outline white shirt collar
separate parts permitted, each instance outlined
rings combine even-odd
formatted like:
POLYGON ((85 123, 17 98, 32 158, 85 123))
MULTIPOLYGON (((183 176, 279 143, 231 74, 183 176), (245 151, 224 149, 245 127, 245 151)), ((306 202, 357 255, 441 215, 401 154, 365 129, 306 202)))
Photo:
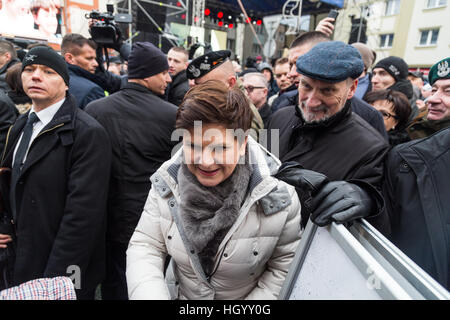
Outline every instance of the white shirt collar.
POLYGON ((65 101, 65 97, 63 99, 48 107, 38 112, 37 113, 34 109, 34 105, 32 105, 30 112, 30 113, 35 112, 39 119, 43 124, 43 126, 45 126, 52 120, 54 116, 65 101))

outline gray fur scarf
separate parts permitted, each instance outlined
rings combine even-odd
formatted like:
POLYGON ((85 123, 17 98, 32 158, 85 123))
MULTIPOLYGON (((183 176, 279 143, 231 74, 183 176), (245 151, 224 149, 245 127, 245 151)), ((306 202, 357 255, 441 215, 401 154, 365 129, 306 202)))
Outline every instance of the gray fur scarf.
POLYGON ((212 275, 214 264, 214 258, 217 253, 218 248, 228 231, 234 223, 239 215, 241 207, 245 199, 251 174, 250 166, 243 164, 238 164, 230 177, 215 187, 206 187, 200 184, 196 178, 183 162, 178 174, 178 178, 180 197, 179 213, 186 232, 187 239, 191 242, 199 257, 203 270, 208 277, 212 275))

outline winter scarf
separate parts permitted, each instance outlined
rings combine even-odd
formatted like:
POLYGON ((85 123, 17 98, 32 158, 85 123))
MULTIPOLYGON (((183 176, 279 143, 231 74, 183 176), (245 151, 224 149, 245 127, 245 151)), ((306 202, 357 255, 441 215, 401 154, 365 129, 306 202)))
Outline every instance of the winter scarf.
POLYGON ((187 238, 191 243, 198 254, 203 270, 208 277, 212 276, 214 264, 214 259, 220 244, 229 230, 236 220, 239 215, 241 207, 245 199, 251 174, 251 169, 249 165, 245 164, 238 164, 230 177, 215 187, 206 187, 200 184, 196 178, 189 170, 186 164, 182 164, 178 174, 178 179, 180 195, 180 202, 179 211, 181 219, 185 229, 187 238))

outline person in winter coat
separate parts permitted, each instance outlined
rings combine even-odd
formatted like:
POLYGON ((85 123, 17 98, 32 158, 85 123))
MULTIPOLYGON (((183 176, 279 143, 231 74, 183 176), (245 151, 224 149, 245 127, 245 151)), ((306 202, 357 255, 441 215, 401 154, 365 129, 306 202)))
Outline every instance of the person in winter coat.
POLYGON ((393 146, 410 141, 410 139, 406 129, 411 111, 411 107, 407 98, 403 93, 391 90, 377 90, 368 93, 365 97, 365 100, 383 115, 385 125, 389 138, 390 145, 393 146))
POLYGON ((8 85, 11 89, 7 93, 8 97, 13 101, 19 113, 19 114, 23 114, 27 112, 31 107, 32 100, 26 95, 23 89, 21 77, 22 69, 22 63, 18 63, 8 69, 6 77, 6 81, 8 85))
POLYGON ((245 94, 237 88, 229 89, 220 81, 212 80, 196 86, 189 91, 177 114, 177 125, 183 138, 183 147, 151 177, 152 185, 142 216, 132 237, 127 252, 127 278, 129 299, 277 299, 300 238, 300 204, 294 188, 272 176, 280 165, 279 161, 245 133, 251 126, 252 113, 245 94), (172 258, 165 279, 163 267, 168 253, 172 258))
POLYGON ((450 81, 450 56, 436 63, 430 70, 429 75, 430 85, 432 85, 432 95, 429 97, 427 102, 428 110, 427 114, 418 120, 417 122, 410 125, 407 130, 411 139, 424 138, 440 130, 450 126, 450 97, 449 93, 450 81))
POLYGON ((408 64, 401 58, 393 56, 390 56, 379 61, 373 68, 373 74, 371 79, 372 85, 372 91, 383 90, 387 89, 402 92, 406 96, 410 103, 411 108, 411 112, 408 124, 412 123, 419 115, 419 109, 415 101, 419 99, 420 93, 415 94, 412 83, 407 79, 408 75, 408 64))
POLYGON ((0 90, 6 93, 10 89, 7 84, 5 79, 7 70, 15 64, 21 62, 17 57, 17 53, 12 43, 6 40, 0 39, 0 90))
POLYGON ((6 244, 16 246, 13 273, 13 285, 17 285, 36 278, 63 276, 74 276, 78 299, 93 299, 96 288, 104 276, 104 261, 107 194, 111 159, 111 146, 106 132, 98 122, 76 106, 74 98, 68 92, 69 76, 66 64, 61 56, 49 47, 35 47, 28 52, 23 61, 22 72, 23 91, 32 99, 32 107, 28 113, 21 115, 10 129, 0 165, 11 169, 11 182, 1 192, 7 211, 11 216, 15 231, 6 244))
MULTIPOLYGON (((233 65, 229 58, 232 52, 228 50, 221 50, 209 52, 191 61, 187 69, 187 78, 193 80, 195 86, 210 80, 220 80, 230 88, 238 87, 244 92, 246 92, 240 80, 234 71, 233 65)), ((249 105, 253 113, 253 117, 250 135, 258 142, 260 129, 264 129, 264 123, 258 111, 254 105, 251 102, 249 105)))
POLYGON ((258 64, 257 69, 260 72, 265 76, 267 81, 269 84, 268 98, 269 98, 278 93, 280 89, 277 84, 277 82, 275 79, 272 68, 269 63, 263 62, 262 62, 258 64))
POLYGON ((172 82, 168 85, 167 90, 167 97, 169 102, 177 106, 180 105, 186 93, 189 89, 189 84, 186 73, 186 69, 188 64, 188 59, 189 55, 188 51, 181 47, 174 47, 169 50, 167 57, 169 68, 169 73, 172 78, 172 82))
POLYGON ((386 175, 383 193, 386 200, 386 207, 391 223, 391 233, 389 237, 393 243, 442 285, 450 290, 450 230, 449 226, 450 216, 450 126, 426 138, 412 141, 398 146, 391 150, 386 162, 386 175))
POLYGON ((152 44, 147 42, 135 42, 129 58, 129 70, 128 83, 119 91, 107 97, 92 102, 85 108, 86 112, 98 120, 107 131, 112 143, 113 155, 108 201, 107 254, 106 277, 102 284, 102 299, 113 300, 124 300, 128 298, 125 274, 126 262, 126 249, 138 222, 151 186, 150 177, 164 162, 170 159, 172 150, 178 141, 171 141, 171 135, 175 127, 175 123, 177 107, 159 98, 171 80, 168 71, 169 67, 166 56, 152 44))
MULTIPOLYGON (((289 76, 295 88, 290 88, 272 103, 272 113, 289 106, 296 106, 299 102, 299 97, 298 86, 301 76, 297 71, 297 67, 296 63, 299 57, 310 51, 313 47, 319 43, 331 41, 324 33, 317 31, 303 33, 293 41, 289 50, 289 61, 290 67, 289 76)), ((387 141, 388 139, 381 114, 375 110, 368 104, 362 100, 354 96, 350 99, 351 106, 351 110, 377 130, 387 141)))
POLYGON ((101 61, 99 64, 96 50, 98 50, 96 43, 92 40, 90 40, 79 34, 72 33, 64 35, 61 45, 61 53, 66 60, 69 71, 70 79, 69 92, 76 97, 77 106, 82 109, 90 102, 105 97, 105 90, 110 94, 120 90, 121 85, 126 81, 121 77, 113 74, 104 70, 101 61))
MULTIPOLYGON (((282 162, 294 161, 299 163, 306 169, 316 171, 325 175, 332 181, 339 180, 362 180, 377 187, 381 186, 383 174, 383 162, 389 147, 384 138, 371 126, 352 111, 350 101, 356 89, 357 79, 365 67, 356 48, 337 41, 326 41, 318 44, 297 60, 297 69, 300 74, 299 93, 299 105, 284 108, 273 114, 269 124, 269 132, 272 136, 267 139, 270 144, 269 150, 278 156, 282 162), (273 134, 277 132, 271 129, 279 129, 279 140, 278 151, 273 134)), ((308 217, 305 213, 302 217, 302 225, 306 224, 308 217)))

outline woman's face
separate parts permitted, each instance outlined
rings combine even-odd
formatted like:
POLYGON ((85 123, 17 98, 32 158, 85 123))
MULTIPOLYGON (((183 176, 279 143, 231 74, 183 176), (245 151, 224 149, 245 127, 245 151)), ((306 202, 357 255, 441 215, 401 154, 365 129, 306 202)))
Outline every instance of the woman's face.
POLYGON ((239 160, 245 153, 247 138, 240 144, 234 134, 234 130, 225 128, 224 126, 216 124, 206 124, 201 126, 197 126, 189 130, 185 130, 183 136, 183 145, 184 159, 190 172, 194 175, 201 184, 207 187, 212 187, 216 186, 231 176, 239 160))
POLYGON ((393 110, 393 106, 392 102, 385 100, 378 100, 380 101, 376 101, 372 104, 375 109, 376 109, 382 113, 386 130, 386 131, 390 131, 392 129, 396 126, 398 122, 395 118, 396 114, 393 110))
POLYGON ((41 7, 37 13, 35 17, 35 23, 39 26, 39 30, 44 34, 47 36, 50 36, 55 34, 57 30, 58 25, 57 16, 58 10, 55 8, 45 8, 41 7))

